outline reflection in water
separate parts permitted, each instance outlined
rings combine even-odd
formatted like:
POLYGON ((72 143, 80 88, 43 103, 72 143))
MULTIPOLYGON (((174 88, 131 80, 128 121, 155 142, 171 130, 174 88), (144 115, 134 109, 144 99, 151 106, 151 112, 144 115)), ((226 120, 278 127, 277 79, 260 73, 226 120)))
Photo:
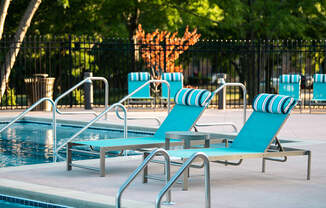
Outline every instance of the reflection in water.
MULTIPOLYGON (((53 130, 51 125, 36 123, 28 123, 24 122, 15 124, 0 134, 0 167, 13 166, 18 166, 28 164, 48 163, 53 161, 53 130)), ((123 138, 123 131, 117 131, 98 129, 89 129, 79 136, 79 140, 96 140, 100 139, 123 138)), ((57 131, 58 145, 76 133, 80 128, 68 126, 58 126, 57 131)), ((90 155, 82 155, 78 154, 73 156, 74 160, 96 158, 96 156, 90 155)), ((132 133, 128 133, 129 137, 151 136, 148 135, 132 133)), ((1 129, 5 124, 0 124, 1 129)), ((63 150, 61 154, 65 154, 65 150, 63 150)))

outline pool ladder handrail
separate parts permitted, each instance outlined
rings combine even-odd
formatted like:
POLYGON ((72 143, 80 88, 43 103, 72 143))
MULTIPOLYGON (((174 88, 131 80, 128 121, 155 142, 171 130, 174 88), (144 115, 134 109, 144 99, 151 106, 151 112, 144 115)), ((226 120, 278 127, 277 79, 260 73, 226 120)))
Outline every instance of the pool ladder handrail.
MULTIPOLYGON (((58 154, 58 152, 66 145, 82 133, 98 120, 105 114, 106 116, 106 113, 114 108, 115 108, 116 114, 121 120, 121 117, 118 112, 119 107, 123 110, 124 114, 123 121, 124 119, 124 138, 127 138, 127 120, 131 120, 127 118, 127 111, 123 104, 122 103, 128 99, 133 95, 146 86, 147 84, 159 82, 160 83, 166 83, 168 87, 168 114, 170 111, 170 86, 168 82, 164 80, 149 80, 134 91, 126 96, 116 103, 107 108, 98 115, 85 126, 62 144, 61 144, 57 149, 55 144, 54 156, 54 160, 55 162, 57 156, 62 159, 66 159, 58 154)), ((77 85, 74 87, 70 89, 68 93, 64 93, 61 97, 65 96, 75 88, 81 85, 81 84, 85 82, 81 82, 78 86, 77 85)), ((88 79, 93 78, 95 77, 89 77, 82 81, 84 81, 88 79)), ((144 118, 147 119, 156 119, 160 122, 157 118, 144 118)), ((58 100, 59 96, 56 100, 57 102, 58 100)), ((141 119, 145 119, 143 118, 138 118, 141 119)), ((54 143, 56 144, 56 140, 54 143)), ((135 118, 130 118, 133 119, 135 118)))
MULTIPOLYGON (((133 95, 149 84, 152 83, 162 83, 167 85, 168 89, 168 99, 167 97, 168 103, 168 107, 167 114, 169 114, 170 110, 170 83, 165 80, 152 80, 154 79, 150 80, 145 83, 137 88, 132 92, 123 98, 119 101, 118 102, 118 103, 122 103, 128 100, 133 95)), ((129 117, 128 120, 137 120, 152 119, 156 120, 156 121, 159 127, 161 125, 161 121, 158 118, 154 117, 138 117, 140 118, 134 117, 129 117)), ((116 114, 119 119, 122 119, 122 117, 120 116, 118 111, 116 109, 116 114)))
POLYGON ((203 160, 204 166, 205 188, 205 208, 211 208, 211 202, 210 179, 210 167, 209 160, 206 154, 199 152, 195 153, 185 162, 170 180, 170 172, 171 160, 169 155, 167 151, 161 148, 160 149, 156 149, 151 152, 137 168, 128 178, 120 188, 116 196, 116 208, 121 208, 121 198, 123 193, 128 187, 134 179, 138 176, 140 172, 144 170, 155 156, 159 155, 163 155, 165 160, 166 185, 162 188, 158 195, 156 199, 156 208, 160 208, 162 199, 165 194, 167 194, 165 204, 173 204, 172 200, 171 188, 177 181, 182 174, 191 166, 191 164, 195 159, 200 158, 203 160))
POLYGON ((121 108, 124 114, 124 138, 127 138, 128 127, 127 126, 127 111, 125 107, 120 103, 116 103, 108 107, 83 127, 82 129, 77 132, 71 137, 68 139, 62 144, 57 148, 55 147, 54 153, 55 161, 57 156, 62 159, 66 159, 58 154, 58 152, 62 149, 70 142, 82 133, 87 129, 93 124, 104 116, 108 112, 112 110, 112 109, 116 110, 116 108, 121 108))
POLYGON ((53 114, 53 118, 55 118, 55 109, 54 105, 55 106, 54 102, 51 98, 45 97, 40 99, 27 109, 25 110, 12 120, 5 126, 0 130, 0 133, 4 131, 4 130, 8 128, 12 125, 17 121, 25 116, 25 114, 26 114, 32 110, 40 104, 45 101, 47 101, 51 103, 52 107, 53 114))
MULTIPOLYGON (((108 82, 104 77, 88 77, 77 84, 68 90, 66 91, 61 95, 54 101, 50 98, 46 97, 44 97, 40 99, 27 109, 20 114, 0 130, 0 133, 12 125, 18 120, 25 116, 28 112, 32 110, 37 106, 43 102, 46 101, 50 102, 52 106, 53 118, 52 117, 53 135, 53 147, 54 157, 53 159, 55 163, 56 161, 56 147, 57 143, 56 126, 56 112, 60 114, 93 114, 97 116, 98 115, 95 111, 89 112, 61 112, 57 107, 58 102, 65 96, 83 84, 88 82, 88 83, 93 81, 91 80, 102 80, 105 84, 105 106, 107 109, 108 105, 108 92, 109 87, 108 82)), ((107 114, 105 114, 105 119, 107 119, 107 114)))
MULTIPOLYGON (((160 149, 156 149, 151 152, 137 168, 137 169, 133 171, 133 172, 124 183, 120 188, 116 196, 116 208, 121 208, 121 198, 123 193, 128 187, 131 183, 140 173, 143 170, 147 167, 149 163, 155 156, 159 155, 163 155, 165 160, 165 169, 166 177, 165 175, 166 182, 167 184, 170 179, 170 163, 171 161, 169 156, 166 150, 165 150, 161 148, 160 149)), ((171 193, 170 190, 167 194, 166 201, 167 199, 166 203, 171 203, 171 193)))
POLYGON ((191 164, 195 159, 200 158, 204 161, 204 167, 205 187, 205 208, 210 208, 211 206, 211 198, 210 177, 210 166, 208 157, 205 153, 199 152, 197 152, 192 155, 181 167, 175 174, 161 190, 156 199, 155 206, 155 208, 160 208, 161 206, 161 201, 163 197, 166 193, 170 194, 172 186, 176 183, 180 176, 186 171, 187 171, 191 164))
MULTIPOLYGON (((105 108, 109 107, 108 106, 109 92, 109 85, 107 79, 103 77, 88 77, 86 78, 75 85, 55 99, 54 103, 55 103, 56 112, 59 114, 71 115, 76 114, 92 114, 96 116, 99 114, 94 111, 86 111, 68 112, 61 112, 57 107, 59 101, 64 97, 80 86, 85 83, 92 83, 92 80, 99 80, 104 82, 105 86, 105 108)), ((105 114, 105 120, 107 120, 107 114, 105 114)))
MULTIPOLYGON (((52 123, 53 133, 53 142, 54 140, 53 147, 53 152, 55 152, 56 142, 56 110, 55 103, 52 99, 47 97, 44 97, 40 99, 27 109, 25 110, 16 117, 0 130, 0 133, 11 126, 12 125, 17 121, 25 116, 25 115, 36 107, 43 102, 46 101, 50 102, 52 106, 52 119, 53 125, 52 123)), ((55 161, 55 156, 53 160, 55 161)))
MULTIPOLYGON (((239 87, 242 88, 243 94, 243 125, 245 124, 246 120, 246 107, 247 102, 246 93, 246 86, 241 83, 225 83, 223 80, 222 85, 212 92, 212 95, 209 102, 210 103, 212 99, 216 96, 216 94, 225 88, 229 86, 239 87)), ((194 127, 197 132, 197 127, 210 126, 221 126, 228 125, 232 127, 234 131, 234 132, 238 132, 238 130, 235 124, 231 122, 227 122, 229 123, 199 123, 201 124, 196 123, 194 127)))
MULTIPOLYGON (((112 109, 112 107, 115 107, 120 106, 121 109, 123 109, 126 118, 126 109, 123 105, 122 103, 128 99, 133 95, 139 91, 147 85, 151 83, 163 83, 167 84, 168 88, 168 114, 170 111, 170 85, 167 81, 163 80, 150 80, 148 81, 136 89, 131 93, 126 96, 116 103, 110 106, 109 110, 108 109, 104 110, 100 115, 102 115, 104 111, 108 111, 112 109)), ((92 120, 82 129, 74 135, 69 139, 68 140, 70 141, 79 135, 84 131, 91 125, 95 122, 92 122, 95 120, 96 122, 99 118, 98 117, 99 115, 92 120)), ((121 119, 122 117, 120 116, 118 112, 118 108, 115 108, 117 116, 121 119)), ((127 118, 128 119, 123 118, 125 120, 131 120, 127 118)), ((143 118, 138 118, 141 119, 145 119, 143 118)), ((135 118, 130 118, 133 119, 135 118)), ((160 122, 158 119, 157 120, 160 122)), ((125 122, 126 124, 126 121, 125 122)))

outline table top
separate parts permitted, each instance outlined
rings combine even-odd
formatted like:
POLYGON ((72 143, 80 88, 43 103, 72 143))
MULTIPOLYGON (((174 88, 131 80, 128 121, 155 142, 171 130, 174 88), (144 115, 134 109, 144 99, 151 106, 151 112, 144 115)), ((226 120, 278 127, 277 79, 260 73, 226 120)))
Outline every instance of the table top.
POLYGON ((200 132, 182 131, 170 131, 165 133, 166 138, 171 139, 183 139, 198 140, 209 139, 209 134, 207 133, 200 132))

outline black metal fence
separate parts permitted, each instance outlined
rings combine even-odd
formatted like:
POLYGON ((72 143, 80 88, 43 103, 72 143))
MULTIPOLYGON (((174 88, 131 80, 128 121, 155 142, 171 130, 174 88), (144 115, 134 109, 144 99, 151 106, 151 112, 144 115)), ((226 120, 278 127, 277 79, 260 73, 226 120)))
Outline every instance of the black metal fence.
MULTIPOLYGON (((0 107, 4 109, 23 109, 30 105, 31 95, 30 85, 27 80, 38 74, 46 74, 50 77, 55 78, 53 92, 53 97, 55 98, 82 80, 85 72, 93 72, 93 76, 101 76, 107 78, 109 82, 109 103, 112 104, 127 95, 127 73, 135 71, 151 71, 141 56, 142 49, 149 46, 140 46, 127 39, 112 38, 108 39, 102 38, 68 36, 64 37, 54 37, 26 37, 21 47, 14 66, 10 75, 7 89, 1 100, 0 107)), ((297 73, 302 75, 301 96, 305 107, 312 97, 312 77, 314 73, 326 73, 326 40, 318 41, 299 41, 285 40, 279 41, 217 40, 201 40, 184 52, 177 61, 177 64, 182 66, 184 75, 184 85, 212 90, 218 87, 216 73, 227 73, 227 82, 241 82, 247 86, 249 104, 254 96, 261 92, 269 92, 278 93, 278 77, 282 74, 297 73)), ((59 106, 64 107, 83 107, 84 103, 83 89, 82 87, 60 101, 59 106)), ((242 95, 241 90, 234 87, 227 88, 226 99, 228 108, 239 108, 242 104, 242 95)), ((93 106, 99 107, 104 105, 104 87, 103 83, 94 82, 94 97, 93 106)), ((1 70, 5 65, 5 57, 13 38, 4 36, 0 43, 0 52, 1 70)), ((217 106, 218 101, 214 98, 212 106, 217 106)), ((158 105, 162 105, 161 99, 156 99, 158 105)), ((164 44, 161 50, 168 50, 164 44)), ((167 60, 161 60, 164 62, 166 67, 167 60)))

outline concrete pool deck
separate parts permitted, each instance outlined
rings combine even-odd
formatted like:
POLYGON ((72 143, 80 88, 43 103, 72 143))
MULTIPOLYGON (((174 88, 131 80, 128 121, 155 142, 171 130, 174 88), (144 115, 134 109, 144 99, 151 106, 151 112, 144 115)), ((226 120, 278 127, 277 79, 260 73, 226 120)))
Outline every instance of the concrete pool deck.
MULTIPOLYGON (((306 173, 307 161, 306 157, 289 157, 287 163, 280 163, 267 161, 267 173, 261 173, 261 159, 246 159, 240 167, 227 166, 211 163, 212 207, 238 208, 243 207, 284 207, 288 208, 313 207, 326 207, 326 168, 325 164, 326 158, 326 113, 302 114, 295 112, 290 117, 279 133, 279 139, 293 141, 283 145, 312 150, 312 172, 310 181, 306 181, 306 173)), ((69 172, 65 170, 65 163, 32 165, 16 167, 0 168, 0 193, 18 196, 77 207, 115 207, 115 196, 119 188, 128 177, 142 161, 140 156, 129 157, 111 158, 107 159, 107 177, 100 177, 97 172, 76 168, 69 172)), ((204 207, 204 181, 202 169, 191 169, 190 187, 189 191, 182 191, 180 183, 172 188, 172 199, 176 204, 172 206, 161 206, 165 207, 204 207)), ((163 186, 161 182, 149 180, 149 184, 142 184, 140 175, 122 196, 122 207, 153 207, 157 194, 163 186)), ((240 129, 242 124, 242 110, 219 110, 207 109, 199 122, 234 122, 240 129)), ((166 112, 156 112, 150 111, 138 112, 130 112, 128 116, 138 117, 154 115, 162 119, 166 116, 166 112)), ((231 132, 231 127, 202 127, 199 131, 212 132, 231 132)), ((129 124, 150 127, 155 127, 155 121, 130 121, 129 124)), ((37 112, 31 112, 27 116, 44 117, 51 117, 51 113, 37 112)), ((99 167, 99 160, 78 161, 81 164, 99 167)), ((162 172, 162 167, 156 164, 150 164, 150 172, 158 173, 162 172)), ((1 117, 15 117, 20 112, 0 112, 1 117)), ((78 115, 78 120, 87 121, 93 119, 91 115, 78 115)), ((121 124, 122 122, 114 118, 110 112, 110 123, 121 124)), ((57 118, 76 120, 76 116, 68 116, 64 115, 57 118)), ((173 173, 178 169, 174 166, 173 173)))

